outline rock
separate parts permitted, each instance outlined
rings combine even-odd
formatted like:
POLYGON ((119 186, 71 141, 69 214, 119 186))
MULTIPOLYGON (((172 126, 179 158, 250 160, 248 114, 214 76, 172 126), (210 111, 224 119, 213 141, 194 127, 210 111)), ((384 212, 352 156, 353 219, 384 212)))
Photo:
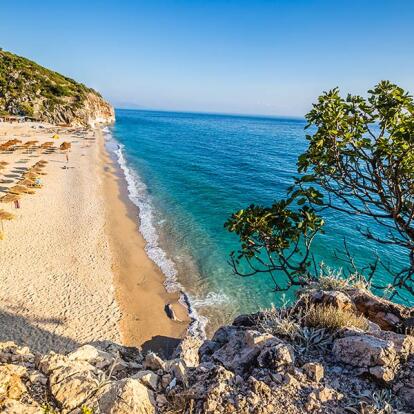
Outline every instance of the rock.
POLYGON ((72 361, 70 363, 59 366, 52 371, 49 377, 50 390, 55 400, 59 402, 63 409, 70 410, 79 406, 98 390, 100 385, 99 377, 103 377, 103 372, 98 370, 87 362, 81 361, 72 361))
POLYGON ((149 352, 145 357, 143 364, 144 369, 149 369, 154 371, 161 370, 165 370, 165 363, 159 356, 152 352, 149 352))
POLYGON ((203 341, 200 338, 192 336, 186 336, 180 343, 177 348, 173 355, 173 358, 180 359, 184 360, 186 365, 189 367, 194 367, 198 365, 200 361, 199 360, 199 349, 203 341))
POLYGON ((325 387, 319 390, 313 391, 309 394, 305 407, 308 412, 312 412, 320 409, 323 404, 330 401, 334 401, 342 399, 343 395, 334 390, 327 387, 325 387))
POLYGON ((168 401, 164 394, 159 394, 158 396, 157 394, 156 401, 157 405, 162 407, 168 404, 168 401))
POLYGON ((291 374, 290 373, 286 373, 283 378, 283 382, 287 385, 296 388, 300 388, 300 384, 298 380, 291 374))
POLYGON ((0 366, 0 398, 4 397, 17 400, 21 398, 27 391, 25 384, 23 383, 22 378, 27 376, 27 372, 26 368, 20 366, 7 364, 0 366))
POLYGON ((383 340, 392 342, 397 353, 401 357, 406 358, 414 354, 414 336, 408 335, 400 334, 390 331, 380 331, 374 332, 372 335, 383 340))
MULTIPOLYGON (((213 337, 212 340, 216 345, 209 345, 209 352, 205 354, 201 354, 201 362, 212 362, 219 363, 227 369, 236 373, 236 374, 243 375, 252 368, 260 351, 259 347, 247 347, 245 339, 245 328, 230 326, 226 326, 219 329, 213 337), (210 353, 211 349, 215 349, 214 352, 210 353)), ((202 351, 200 348, 200 354, 202 351)))
POLYGON ((396 304, 385 299, 377 297, 368 291, 359 289, 349 289, 347 293, 358 311, 371 321, 377 324, 384 330, 388 330, 397 332, 414 326, 414 308, 406 307, 402 305, 396 304))
POLYGON ((317 397, 319 401, 323 403, 334 399, 338 400, 343 398, 343 395, 337 392, 337 391, 327 387, 325 387, 320 390, 316 392, 317 397))
POLYGON ((104 351, 100 350, 96 348, 91 345, 85 345, 68 354, 67 358, 71 361, 85 361, 99 369, 102 369, 110 366, 113 362, 115 358, 110 354, 104 351))
POLYGON ((324 375, 324 368, 321 364, 317 363, 305 363, 302 368, 310 379, 318 383, 319 382, 323 379, 324 375))
POLYGON ((11 341, 7 341, 9 342, 4 342, 0 343, 0 363, 6 363, 23 364, 29 366, 34 364, 35 360, 35 355, 30 351, 28 347, 21 347, 17 345, 11 341))
POLYGON ((86 402, 85 405, 93 409, 93 412, 99 412, 107 414, 155 414, 156 412, 154 394, 137 379, 129 378, 113 382, 104 387, 93 399, 86 402))
POLYGON ((334 340, 333 353, 337 360, 346 364, 361 368, 365 368, 365 371, 377 378, 387 382, 393 379, 393 369, 397 360, 397 354, 392 342, 377 338, 370 335, 356 334, 357 335, 348 336, 334 340))
POLYGON ((284 367, 293 365, 294 361, 294 353, 293 348, 289 345, 282 342, 276 338, 266 341, 263 347, 260 352, 257 358, 258 365, 261 367, 276 370, 276 371, 284 367))
POLYGON ((172 375, 168 373, 168 374, 163 375, 161 379, 161 385, 163 389, 167 388, 167 386, 171 383, 172 379, 172 375))
POLYGON ((0 401, 0 412, 3 414, 45 414, 45 410, 44 410, 37 404, 33 404, 29 405, 22 402, 7 398, 3 399, 5 400, 0 401))
POLYGON ((158 388, 157 387, 159 379, 158 375, 153 372, 154 371, 144 370, 146 371, 141 371, 136 374, 132 377, 140 380, 142 384, 151 389, 154 391, 158 388))
POLYGON ((247 346, 254 347, 270 339, 274 338, 273 335, 266 333, 261 333, 257 331, 251 330, 246 330, 245 333, 245 339, 247 346))
POLYGON ((308 304, 316 304, 326 306, 332 306, 340 310, 349 311, 355 311, 356 309, 352 301, 348 295, 343 292, 339 291, 310 290, 312 291, 305 292, 307 293, 298 300, 297 306, 302 306, 308 304))
POLYGON ((400 389, 398 393, 406 404, 407 406, 413 410, 414 413, 414 387, 410 387, 406 386, 400 389))
POLYGON ((173 375, 176 379, 185 385, 187 384, 187 380, 186 367, 185 362, 181 360, 175 360, 170 364, 169 369, 169 370, 173 375))

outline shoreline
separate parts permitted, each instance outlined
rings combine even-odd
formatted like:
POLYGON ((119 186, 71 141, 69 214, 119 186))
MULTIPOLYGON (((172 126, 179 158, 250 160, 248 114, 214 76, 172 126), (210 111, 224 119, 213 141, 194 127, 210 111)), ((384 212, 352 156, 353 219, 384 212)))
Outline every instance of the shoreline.
POLYGON ((186 334, 190 320, 187 310, 179 301, 180 297, 180 292, 168 293, 164 285, 165 277, 159 268, 147 255, 145 250, 146 242, 139 230, 139 218, 138 207, 133 204, 128 195, 127 181, 114 153, 107 148, 104 132, 101 128, 93 130, 97 136, 100 154, 99 161, 102 167, 100 173, 103 179, 103 188, 105 200, 106 228, 112 255, 112 269, 114 276, 114 283, 116 300, 121 311, 121 318, 119 324, 123 344, 129 346, 140 346, 145 350, 151 350, 165 355, 172 352, 182 337, 186 334), (164 309, 168 303, 172 306, 177 317, 181 321, 174 321, 168 317, 164 309))
POLYGON ((42 185, 30 194, 22 194, 19 209, 11 203, 1 203, 0 208, 14 215, 14 220, 4 223, 4 237, 0 242, 0 255, 2 262, 0 269, 0 340, 11 340, 39 351, 69 352, 85 343, 113 342, 155 351, 166 357, 186 333, 190 319, 186 308, 179 303, 179 293, 166 293, 162 272, 145 253, 145 241, 139 232, 137 207, 129 200, 126 180, 114 156, 105 146, 105 139, 101 129, 69 128, 37 123, 8 124, 0 122, 0 143, 16 138, 23 142, 10 151, 0 151, 0 160, 7 163, 0 171, 0 196, 4 195, 22 179, 24 173, 40 160, 48 161, 39 176, 42 185), (171 304, 180 322, 169 319, 164 308, 166 304, 171 304), (71 143, 68 159, 59 148, 63 141, 71 143), (52 140, 52 150, 41 149, 41 145, 52 140), (30 141, 38 142, 28 149, 20 146, 30 141), (55 140, 51 138, 57 132, 60 136, 55 140))

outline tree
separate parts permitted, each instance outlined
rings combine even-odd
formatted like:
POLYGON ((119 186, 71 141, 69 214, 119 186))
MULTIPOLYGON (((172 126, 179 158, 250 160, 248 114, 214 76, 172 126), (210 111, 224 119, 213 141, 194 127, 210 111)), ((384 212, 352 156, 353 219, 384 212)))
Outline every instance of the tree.
MULTIPOLYGON (((347 214, 364 216, 368 224, 377 223, 380 230, 375 231, 370 225, 358 229, 363 236, 379 244, 399 246, 407 253, 406 266, 395 272, 379 260, 371 266, 368 277, 375 288, 384 289, 390 286, 375 285, 372 278, 379 262, 392 275, 391 284, 395 296, 401 288, 414 296, 414 110, 413 98, 401 88, 387 81, 382 81, 373 89, 368 91, 368 98, 350 95, 345 98, 340 97, 338 88, 323 93, 306 117, 308 124, 305 129, 312 127, 313 134, 306 135, 309 144, 306 152, 298 157, 298 176, 288 192, 286 200, 279 201, 269 208, 260 207, 253 205, 232 215, 225 225, 228 230, 237 234, 241 242, 241 248, 230 256, 236 274, 250 275, 266 271, 270 272, 275 282, 275 290, 282 290, 294 285, 303 285, 316 278, 318 273, 315 265, 311 259, 311 245, 316 234, 322 230, 323 221, 321 216, 326 208, 334 209, 347 214), (240 268, 241 261, 246 262, 250 271, 244 273, 240 268), (282 288, 281 273, 288 277, 282 288)), ((350 262, 354 263, 349 251, 345 249, 350 262)))

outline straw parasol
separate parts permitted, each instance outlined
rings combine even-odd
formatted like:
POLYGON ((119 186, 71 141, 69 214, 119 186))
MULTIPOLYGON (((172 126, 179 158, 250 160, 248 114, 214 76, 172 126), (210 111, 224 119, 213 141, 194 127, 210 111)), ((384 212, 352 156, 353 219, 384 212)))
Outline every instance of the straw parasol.
POLYGON ((11 220, 15 218, 15 215, 6 211, 2 209, 0 209, 0 220, 11 220))
POLYGON ((8 162, 4 161, 0 161, 0 165, 4 165, 3 166, 10 164, 8 162))
POLYGON ((67 142, 63 142, 60 146, 60 150, 65 151, 69 150, 71 147, 71 143, 67 142))
POLYGON ((15 217, 13 214, 6 211, 2 209, 0 209, 0 223, 1 227, 0 236, 0 240, 3 240, 4 238, 4 233, 3 220, 5 220, 9 221, 14 219, 15 217))
POLYGON ((16 185, 10 188, 9 189, 9 193, 18 194, 24 193, 29 194, 34 194, 35 192, 34 190, 30 189, 25 186, 21 185, 16 185))
POLYGON ((21 180, 17 183, 20 185, 25 186, 30 186, 35 184, 35 181, 31 179, 27 178, 25 178, 21 180))
POLYGON ((14 194, 8 193, 0 198, 0 202, 5 203, 12 203, 19 200, 22 197, 18 194, 14 194))

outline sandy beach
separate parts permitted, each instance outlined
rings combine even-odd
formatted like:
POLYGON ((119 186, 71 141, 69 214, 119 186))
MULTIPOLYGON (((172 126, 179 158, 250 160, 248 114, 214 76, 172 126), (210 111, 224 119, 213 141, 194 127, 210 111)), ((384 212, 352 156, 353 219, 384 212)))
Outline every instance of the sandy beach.
POLYGON ((87 131, 59 128, 31 123, 19 124, 0 123, 0 144, 14 138, 22 141, 37 140, 40 144, 49 140, 56 131, 60 137, 53 143, 56 148, 64 141, 72 143, 67 164, 65 154, 58 150, 47 153, 43 150, 35 149, 29 151, 19 148, 12 152, 0 152, 0 160, 8 163, 5 169, 0 171, 0 196, 6 193, 8 188, 16 184, 25 170, 41 159, 48 161, 41 177, 42 187, 32 195, 23 193, 18 210, 12 203, 1 203, 0 208, 16 215, 13 221, 3 222, 5 237, 0 242, 1 265, 0 270, 0 340, 13 340, 37 350, 68 351, 83 343, 106 340, 149 349, 172 346, 186 330, 186 312, 177 302, 177 295, 166 293, 163 286, 163 275, 145 253, 145 242, 138 232, 137 213, 135 206, 128 202, 125 183, 114 161, 105 150, 104 139, 100 130, 87 131), (170 320, 164 311, 165 303, 172 303, 181 322, 170 320))

